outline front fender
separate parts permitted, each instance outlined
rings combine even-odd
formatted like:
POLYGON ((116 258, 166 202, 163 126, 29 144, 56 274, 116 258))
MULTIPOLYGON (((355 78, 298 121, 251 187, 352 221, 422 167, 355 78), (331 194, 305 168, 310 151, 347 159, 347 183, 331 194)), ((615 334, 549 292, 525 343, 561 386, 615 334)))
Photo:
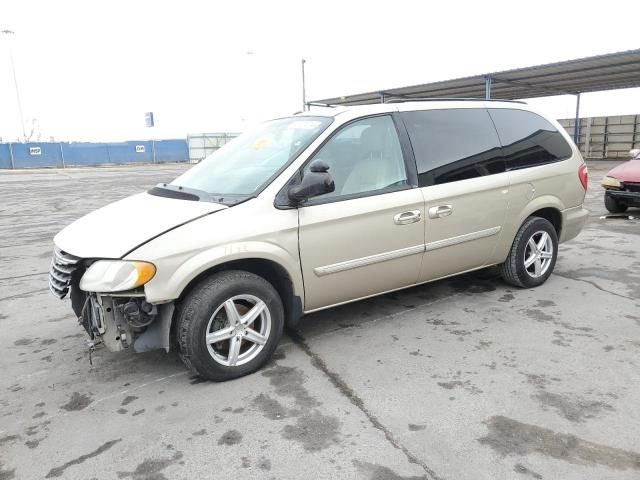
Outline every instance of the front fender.
POLYGON ((238 260, 260 259, 272 261, 284 268, 290 277, 295 295, 303 299, 303 285, 298 255, 293 255, 279 245, 263 241, 248 241, 216 246, 199 252, 178 262, 173 261, 168 263, 175 263, 175 268, 159 265, 157 274, 150 282, 145 285, 145 293, 148 303, 160 303, 173 300, 179 297, 190 282, 204 272, 225 263, 238 260))

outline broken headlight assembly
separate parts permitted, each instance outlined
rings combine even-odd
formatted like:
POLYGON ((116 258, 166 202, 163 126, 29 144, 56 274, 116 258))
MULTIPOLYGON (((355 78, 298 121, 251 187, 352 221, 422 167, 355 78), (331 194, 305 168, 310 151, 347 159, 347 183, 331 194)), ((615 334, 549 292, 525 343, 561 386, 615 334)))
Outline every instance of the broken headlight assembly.
POLYGON ((156 272, 156 268, 152 263, 139 261, 109 260, 98 260, 92 264, 85 272, 80 281, 80 289, 84 291, 104 293, 120 292, 134 289, 144 285, 153 278, 156 272))
POLYGON ((610 189, 621 189, 622 187, 622 183, 617 179, 613 177, 607 176, 605 176, 602 181, 602 185, 605 189, 609 188, 610 189))

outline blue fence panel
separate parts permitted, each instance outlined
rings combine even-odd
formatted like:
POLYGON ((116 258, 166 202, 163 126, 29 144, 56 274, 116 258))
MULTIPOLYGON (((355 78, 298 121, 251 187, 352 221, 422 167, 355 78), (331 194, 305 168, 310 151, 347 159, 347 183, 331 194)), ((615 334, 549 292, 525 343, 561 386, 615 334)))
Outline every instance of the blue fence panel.
POLYGON ((0 169, 76 166, 86 166, 106 164, 150 163, 155 162, 188 162, 188 146, 186 140, 180 139, 154 141, 146 140, 105 143, 76 142, 70 143, 23 143, 0 144, 0 169), (11 151, 13 151, 13 168, 11 161, 11 151))
POLYGON ((62 167, 62 156, 59 143, 12 143, 12 147, 15 168, 62 167))
POLYGON ((149 163, 153 162, 152 141, 126 141, 128 142, 112 143, 106 144, 109 152, 110 163, 122 164, 127 163, 149 163))
POLYGON ((76 142, 72 143, 62 143, 65 163, 66 166, 79 166, 96 165, 110 163, 108 150, 106 144, 82 142, 76 142))
POLYGON ((159 140, 155 142, 156 162, 187 162, 189 157, 188 143, 184 140, 159 140))
POLYGON ((0 169, 11 169, 12 167, 11 160, 11 156, 9 144, 0 144, 0 169))

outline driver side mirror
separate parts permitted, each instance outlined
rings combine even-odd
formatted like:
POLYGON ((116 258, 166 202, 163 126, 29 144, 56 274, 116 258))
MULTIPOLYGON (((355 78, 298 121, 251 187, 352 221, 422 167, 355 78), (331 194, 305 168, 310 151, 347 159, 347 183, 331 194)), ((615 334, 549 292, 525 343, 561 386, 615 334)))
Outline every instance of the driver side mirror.
POLYGON ((320 160, 316 160, 310 164, 310 172, 304 175, 300 183, 290 187, 288 191, 288 198, 294 204, 298 204, 310 198, 335 191, 335 184, 331 176, 328 172, 330 168, 328 164, 320 160))

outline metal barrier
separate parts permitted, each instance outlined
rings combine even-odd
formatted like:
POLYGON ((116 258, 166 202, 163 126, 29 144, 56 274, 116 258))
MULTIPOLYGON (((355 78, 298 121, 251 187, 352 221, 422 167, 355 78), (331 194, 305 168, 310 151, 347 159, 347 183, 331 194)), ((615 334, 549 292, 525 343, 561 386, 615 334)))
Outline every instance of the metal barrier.
MULTIPOLYGON (((584 157, 592 159, 607 159, 628 158, 629 151, 634 148, 640 148, 640 115, 627 115, 623 116, 593 117, 580 119, 578 146, 584 157)), ((558 121, 572 137, 576 123, 574 119, 564 119, 558 121)))
POLYGON ((0 143, 0 169, 10 169, 81 166, 112 164, 184 162, 189 161, 189 152, 186 140, 180 139, 148 140, 104 143, 75 142, 39 143, 0 143))
POLYGON ((195 163, 200 161, 239 135, 239 133, 227 133, 212 133, 190 134, 188 135, 187 140, 189 151, 189 160, 195 163))

